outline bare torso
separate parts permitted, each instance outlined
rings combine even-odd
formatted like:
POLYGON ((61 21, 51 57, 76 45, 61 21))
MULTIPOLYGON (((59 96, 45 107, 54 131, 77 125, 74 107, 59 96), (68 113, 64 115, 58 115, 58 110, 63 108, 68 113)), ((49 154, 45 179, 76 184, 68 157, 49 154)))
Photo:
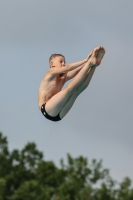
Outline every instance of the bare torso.
POLYGON ((51 74, 47 73, 46 74, 42 80, 39 87, 38 100, 38 105, 40 109, 42 105, 42 104, 46 103, 49 99, 59 92, 60 92, 65 82, 65 77, 67 77, 63 74, 64 75, 60 75, 52 76, 51 74))

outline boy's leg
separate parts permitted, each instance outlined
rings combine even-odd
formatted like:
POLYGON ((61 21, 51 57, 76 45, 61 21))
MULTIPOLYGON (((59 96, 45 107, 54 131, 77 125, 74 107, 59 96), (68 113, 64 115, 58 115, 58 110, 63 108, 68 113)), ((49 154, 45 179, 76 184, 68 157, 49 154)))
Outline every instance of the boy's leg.
POLYGON ((60 113, 60 118, 62 119, 69 111, 73 105, 76 99, 79 95, 81 93, 85 90, 88 86, 95 71, 96 67, 94 65, 89 71, 87 75, 87 76, 84 81, 71 96, 63 108, 60 113))
POLYGON ((101 61, 103 57, 105 52, 103 48, 101 47, 97 47, 99 48, 95 48, 92 52, 92 54, 89 60, 81 70, 75 77, 71 83, 64 89, 52 97, 46 104, 46 110, 49 115, 54 117, 55 116, 59 114, 64 107, 65 105, 69 100, 69 99, 79 87, 84 81, 91 66, 100 64, 101 61))

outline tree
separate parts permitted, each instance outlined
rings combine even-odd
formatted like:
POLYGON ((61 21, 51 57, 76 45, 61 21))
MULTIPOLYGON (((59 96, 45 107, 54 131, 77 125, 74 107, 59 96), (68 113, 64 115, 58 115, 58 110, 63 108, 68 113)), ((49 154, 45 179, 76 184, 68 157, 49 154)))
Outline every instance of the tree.
POLYGON ((5 198, 5 192, 6 184, 6 180, 2 178, 0 180, 0 200, 4 200, 5 198))
POLYGON ((7 139, 5 136, 4 138, 1 132, 0 134, 0 178, 4 178, 6 182, 6 198, 9 198, 14 192, 16 190, 25 182, 31 180, 35 180, 36 178, 35 170, 37 167, 39 162, 42 160, 43 156, 42 152, 39 152, 36 147, 35 143, 29 143, 21 150, 23 151, 13 150, 10 154, 8 150, 8 144, 7 139))
POLYGON ((132 181, 127 177, 121 182, 123 183, 118 183, 111 178, 108 169, 104 169, 102 165, 102 160, 98 161, 94 159, 90 162, 85 158, 81 156, 77 158, 73 158, 69 153, 67 156, 67 163, 64 163, 63 159, 60 160, 60 165, 59 169, 52 161, 45 161, 43 157, 43 153, 38 150, 35 143, 28 143, 21 151, 17 150, 13 150, 12 152, 9 152, 7 138, 0 133, 0 200, 66 200, 133 200, 133 194, 132 181))

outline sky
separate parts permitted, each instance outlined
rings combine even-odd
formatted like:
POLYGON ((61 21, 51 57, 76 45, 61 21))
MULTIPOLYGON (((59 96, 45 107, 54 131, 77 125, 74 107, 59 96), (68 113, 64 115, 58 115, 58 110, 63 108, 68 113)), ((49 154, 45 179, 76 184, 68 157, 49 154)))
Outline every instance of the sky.
POLYGON ((0 0, 0 130, 8 139, 10 152, 14 149, 21 149, 29 142, 35 142, 38 149, 44 153, 44 160, 53 160, 58 167, 61 158, 66 159, 66 154, 69 153, 75 158, 81 155, 87 158, 89 163, 92 159, 103 160, 103 167, 109 169, 112 178, 120 182, 127 176, 133 180, 133 98, 133 74, 132 54, 133 36, 133 28, 132 24, 133 18, 133 0, 113 0, 109 1, 105 0, 96 0, 92 1, 84 0, 19 0, 6 0, 8 1, 0 0), (102 62, 95 72, 89 86, 77 99, 69 113, 59 122, 53 122, 44 118, 38 107, 38 87, 44 75, 49 68, 48 62, 49 58, 52 53, 62 53, 66 58, 67 64, 72 62, 81 60, 86 58, 92 49, 100 45, 105 47, 106 53, 102 62))

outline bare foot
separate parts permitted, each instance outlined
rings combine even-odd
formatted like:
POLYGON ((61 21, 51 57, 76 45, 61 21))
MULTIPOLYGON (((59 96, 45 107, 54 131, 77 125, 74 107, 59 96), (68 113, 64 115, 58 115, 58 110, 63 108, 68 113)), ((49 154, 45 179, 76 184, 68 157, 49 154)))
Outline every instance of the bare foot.
POLYGON ((95 66, 93 65, 97 66, 100 65, 102 59, 105 53, 105 49, 104 48, 100 46, 100 47, 95 48, 90 54, 89 60, 87 61, 89 61, 91 66, 95 66))
POLYGON ((103 59, 105 52, 105 50, 102 46, 98 52, 97 59, 97 66, 100 65, 102 59, 103 59))

